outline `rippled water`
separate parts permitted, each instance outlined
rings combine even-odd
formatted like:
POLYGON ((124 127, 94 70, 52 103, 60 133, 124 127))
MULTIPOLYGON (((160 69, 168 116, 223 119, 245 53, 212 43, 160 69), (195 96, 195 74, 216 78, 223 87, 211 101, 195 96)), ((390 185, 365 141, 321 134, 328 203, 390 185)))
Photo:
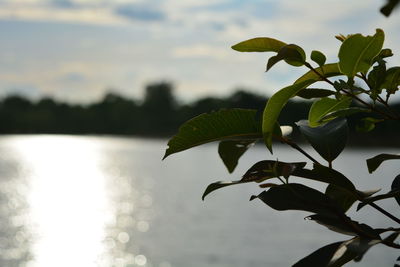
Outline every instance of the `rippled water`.
MULTIPOLYGON (((349 238, 327 231, 321 226, 303 219, 308 214, 301 212, 275 212, 258 201, 248 201, 250 195, 260 192, 256 185, 237 186, 220 190, 211 195, 203 202, 200 197, 204 189, 209 183, 219 180, 235 180, 256 161, 264 159, 298 160, 302 157, 296 152, 285 147, 277 147, 277 155, 271 156, 261 147, 255 147, 243 158, 237 171, 232 175, 228 175, 218 157, 215 145, 206 146, 172 156, 164 161, 160 161, 167 142, 142 139, 107 137, 33 135, 29 136, 0 136, 0 266, 58 267, 123 266, 177 267, 232 266, 288 266, 323 245, 349 238)), ((363 189, 380 188, 387 191, 394 175, 400 172, 398 161, 387 161, 375 175, 369 175, 366 170, 365 159, 380 153, 381 149, 347 150, 335 165, 363 189)), ((392 266, 400 253, 379 245, 370 251, 361 264, 352 263, 348 266, 392 266)), ((352 212, 353 219, 367 219, 372 226, 392 225, 389 221, 374 211, 366 208, 358 213, 352 212)), ((399 216, 399 209, 396 203, 387 201, 380 204, 399 216)), ((397 152, 384 149, 389 153, 397 152)))

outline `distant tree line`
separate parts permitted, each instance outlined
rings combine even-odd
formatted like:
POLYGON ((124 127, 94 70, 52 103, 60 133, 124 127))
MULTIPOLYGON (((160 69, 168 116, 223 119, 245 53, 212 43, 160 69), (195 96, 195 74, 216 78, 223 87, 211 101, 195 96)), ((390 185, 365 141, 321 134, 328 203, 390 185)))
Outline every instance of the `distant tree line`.
MULTIPOLYGON (((154 137, 168 137, 177 132, 179 125, 188 120, 200 114, 223 108, 243 108, 256 109, 262 112, 267 98, 244 90, 238 90, 227 97, 205 97, 188 104, 179 104, 173 92, 173 86, 169 83, 161 82, 148 85, 145 89, 145 95, 143 100, 129 99, 114 93, 107 93, 100 102, 83 105, 78 105, 63 103, 47 97, 37 101, 32 101, 22 96, 13 95, 6 97, 0 101, 0 134, 20 134, 37 133, 60 134, 99 134, 128 135, 154 137)), ((398 127, 390 123, 378 124, 374 131, 367 133, 355 133, 354 119, 349 119, 351 137, 355 140, 369 140, 372 145, 385 145, 385 138, 393 138, 397 139, 398 127)), ((295 121, 306 119, 311 102, 306 101, 293 101, 289 103, 280 117, 280 125, 291 125, 295 121)), ((393 106, 400 114, 400 104, 393 106)), ((396 144, 400 145, 400 140, 396 144)))

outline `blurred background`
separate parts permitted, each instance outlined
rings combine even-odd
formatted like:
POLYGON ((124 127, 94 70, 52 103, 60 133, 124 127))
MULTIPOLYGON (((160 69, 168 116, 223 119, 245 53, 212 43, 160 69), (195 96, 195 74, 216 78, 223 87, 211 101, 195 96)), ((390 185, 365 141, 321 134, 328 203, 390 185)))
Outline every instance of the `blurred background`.
MULTIPOLYGON (((333 37, 338 34, 362 33, 372 35, 378 27, 386 32, 385 46, 394 49, 388 65, 395 65, 399 60, 397 48, 400 41, 400 16, 397 11, 388 19, 378 12, 384 1, 254 0, 250 1, 224 0, 195 1, 189 0, 0 0, 0 208, 0 266, 148 266, 152 267, 219 266, 288 266, 328 242, 347 239, 301 219, 307 215, 300 212, 277 213, 259 203, 247 201, 250 195, 260 192, 254 185, 222 190, 202 203, 200 197, 205 187, 216 180, 235 180, 256 161, 266 159, 299 160, 300 155, 285 147, 279 147, 272 156, 256 145, 241 161, 238 170, 229 176, 218 157, 215 145, 209 145, 176 155, 161 162, 168 138, 174 134, 181 123, 201 113, 222 108, 238 107, 262 109, 267 98, 308 70, 278 63, 269 73, 264 72, 268 54, 234 52, 229 46, 250 38, 266 36, 302 46, 309 55, 313 49, 326 53, 329 62, 336 62, 340 42, 333 37)), ((395 148, 386 147, 385 139, 400 146, 395 124, 379 125, 373 135, 361 134, 351 136, 353 141, 367 141, 370 147, 347 149, 337 164, 357 184, 387 190, 399 166, 390 162, 372 176, 368 174, 364 159, 382 152, 396 153, 395 148), (363 166, 362 176, 353 166, 363 166)), ((280 120, 283 125, 306 118, 310 103, 298 100, 290 103, 280 120)), ((367 255, 363 266, 393 265, 398 254, 378 247, 367 255)), ((355 218, 373 220, 368 223, 381 226, 389 223, 382 218, 352 211, 355 218)), ((386 208, 390 210, 399 209, 389 201, 386 208)), ((304 148, 317 157, 309 147, 304 148)))

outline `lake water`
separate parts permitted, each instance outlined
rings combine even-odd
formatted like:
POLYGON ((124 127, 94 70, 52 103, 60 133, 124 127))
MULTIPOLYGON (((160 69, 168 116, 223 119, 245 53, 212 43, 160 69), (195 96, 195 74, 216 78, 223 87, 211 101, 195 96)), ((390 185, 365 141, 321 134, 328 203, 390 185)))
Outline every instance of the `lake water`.
MULTIPOLYGON (((262 192, 254 183, 222 189, 212 194, 203 202, 200 197, 208 183, 220 180, 237 180, 254 162, 265 159, 279 159, 285 161, 299 161, 303 156, 288 147, 280 146, 275 148, 277 154, 271 155, 261 146, 253 147, 241 160, 237 171, 229 175, 217 155, 216 145, 208 145, 174 155, 161 162, 167 141, 130 138, 55 135, 0 136, 0 266, 50 267, 133 266, 164 267, 228 267, 289 266, 314 250, 329 243, 349 239, 349 237, 331 232, 319 225, 304 219, 308 214, 304 212, 277 212, 264 205, 261 201, 248 201, 250 196, 262 192)), ((382 188, 384 192, 388 191, 392 178, 400 172, 399 161, 386 161, 374 175, 368 174, 365 159, 382 152, 393 153, 398 151, 387 149, 346 150, 334 165, 364 189, 382 188)), ((377 244, 365 257, 362 263, 352 263, 348 266, 392 266, 400 252, 377 244)), ((364 220, 373 226, 388 226, 393 224, 374 210, 365 208, 357 213, 353 209, 350 214, 356 220, 364 220)), ((380 205, 399 216, 399 206, 393 201, 381 201, 380 205)), ((322 185, 314 183, 317 188, 323 189, 322 185)))

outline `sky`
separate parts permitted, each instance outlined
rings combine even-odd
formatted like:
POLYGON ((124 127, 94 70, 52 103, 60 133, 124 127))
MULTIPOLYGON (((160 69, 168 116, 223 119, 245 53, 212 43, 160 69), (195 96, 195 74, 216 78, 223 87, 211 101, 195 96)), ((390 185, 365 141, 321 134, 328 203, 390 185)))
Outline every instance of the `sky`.
MULTIPOLYGON (((302 67, 290 67, 281 62, 265 74, 266 62, 271 53, 241 53, 233 51, 230 47, 238 42, 255 37, 270 37, 302 46, 309 55, 312 50, 320 50, 326 54, 329 62, 336 62, 340 42, 333 37, 338 34, 361 33, 365 35, 373 35, 376 28, 382 28, 386 34, 385 46, 393 49, 396 54, 396 44, 400 44, 400 10, 387 19, 379 13, 379 8, 384 4, 384 0, 295 0, 206 0, 10 0, 0 0, 0 95, 21 94, 35 99, 46 96, 73 103, 86 103, 100 100, 106 92, 114 92, 127 97, 142 98, 146 84, 165 80, 174 84, 176 94, 181 101, 189 101, 209 95, 224 96, 231 94, 236 88, 245 88, 255 93, 270 95, 293 82, 296 77, 307 71, 302 67)), ((388 63, 394 65, 400 58, 396 55, 388 63)))

